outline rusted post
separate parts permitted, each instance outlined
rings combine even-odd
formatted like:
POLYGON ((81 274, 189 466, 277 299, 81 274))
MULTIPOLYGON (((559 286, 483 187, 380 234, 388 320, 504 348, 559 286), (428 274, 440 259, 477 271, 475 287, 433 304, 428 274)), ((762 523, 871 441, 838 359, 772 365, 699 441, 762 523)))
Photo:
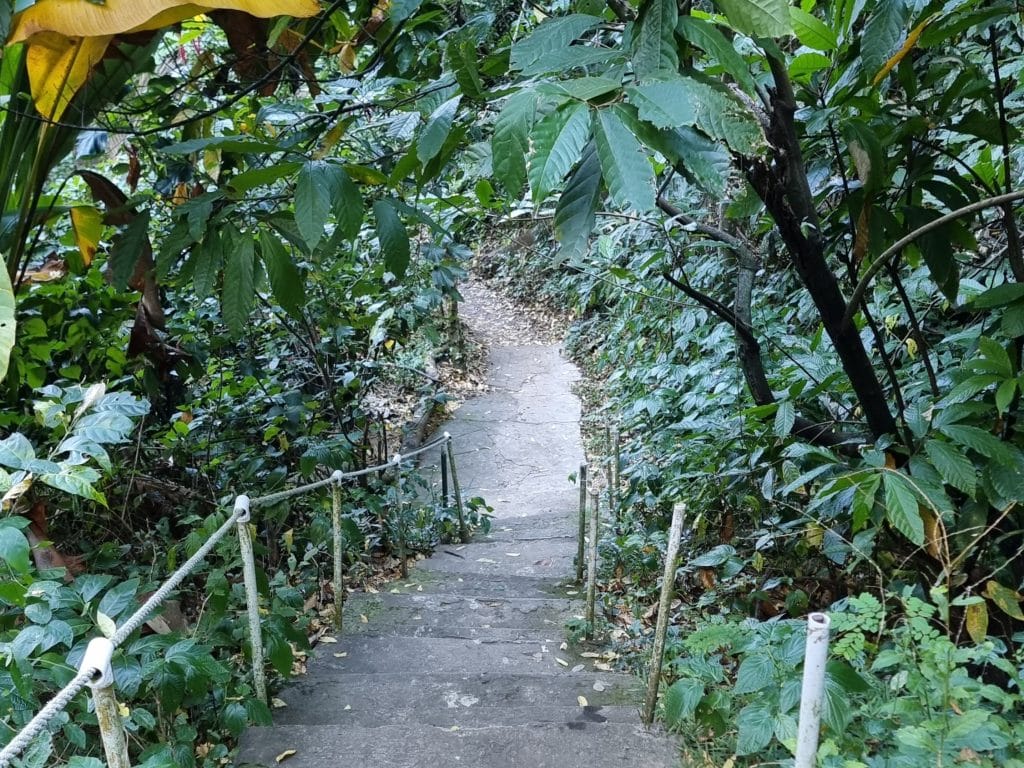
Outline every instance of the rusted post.
POLYGON ((469 539, 469 533, 465 521, 464 510, 460 484, 458 479, 457 468, 453 448, 452 436, 446 431, 445 436, 447 441, 446 448, 448 459, 448 465, 450 469, 452 482, 452 488, 455 498, 461 542, 466 543, 469 539))
POLYGON ((666 553, 664 573, 659 604, 659 609, 650 664, 647 689, 642 721, 648 726, 652 724, 657 700, 671 600, 673 596, 676 570, 676 563, 680 542, 684 516, 686 507, 684 503, 679 503, 674 506, 666 553))
POLYGON ((441 487, 441 506, 446 509, 449 505, 448 463, 447 450, 442 450, 440 457, 441 487))
POLYGON ((597 562, 597 546, 600 500, 600 495, 594 491, 591 495, 591 511, 589 523, 589 532, 588 579, 586 601, 586 640, 593 640, 596 618, 597 562))
POLYGON ((587 463, 581 463, 579 470, 578 478, 579 486, 579 507, 578 540, 576 563, 576 582, 582 584, 585 555, 586 521, 586 507, 588 490, 587 463))

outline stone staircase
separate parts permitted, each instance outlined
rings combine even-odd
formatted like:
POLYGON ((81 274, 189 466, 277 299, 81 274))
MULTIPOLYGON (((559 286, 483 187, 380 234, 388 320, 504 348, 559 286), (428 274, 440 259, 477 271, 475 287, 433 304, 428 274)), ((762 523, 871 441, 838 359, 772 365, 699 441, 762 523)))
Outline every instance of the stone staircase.
POLYGON ((644 730, 637 715, 641 683, 629 675, 603 670, 565 641, 565 621, 582 614, 582 589, 568 581, 573 572, 576 490, 566 479, 582 459, 579 431, 579 404, 569 388, 576 372, 552 346, 491 347, 491 392, 467 402, 445 428, 455 436, 463 493, 482 496, 496 509, 492 531, 469 544, 443 546, 385 593, 352 595, 345 606, 345 631, 336 644, 319 645, 305 675, 279 694, 288 707, 275 710, 274 726, 249 729, 243 736, 237 765, 298 768, 441 768, 610 768, 622 766, 669 768, 681 765, 673 739, 644 730))

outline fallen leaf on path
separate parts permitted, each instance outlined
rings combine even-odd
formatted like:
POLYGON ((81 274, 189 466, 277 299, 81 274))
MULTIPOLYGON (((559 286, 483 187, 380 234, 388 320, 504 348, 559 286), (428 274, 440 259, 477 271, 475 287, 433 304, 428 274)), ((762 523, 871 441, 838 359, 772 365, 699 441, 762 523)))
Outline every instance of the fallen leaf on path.
POLYGON ((578 664, 573 667, 571 671, 574 673, 577 673, 582 671, 585 669, 585 665, 581 664, 578 664))
POLYGON ((341 652, 339 653, 335 653, 332 655, 336 658, 344 658, 348 656, 347 652, 341 652))
POLYGON ((320 638, 319 642, 327 644, 332 644, 337 643, 337 639, 334 637, 325 635, 320 638))
POLYGON ((360 614, 360 621, 363 623, 368 623, 368 617, 364 614, 360 614))
POLYGON ((568 667, 568 662, 565 660, 559 657, 555 657, 555 659, 560 665, 564 667, 568 667))
POLYGON ((506 556, 511 557, 519 557, 521 553, 505 552, 506 556))
POLYGON ((287 707, 287 703, 281 699, 276 697, 271 699, 271 704, 273 708, 282 708, 287 707))
POLYGON ((578 703, 580 707, 585 707, 589 706, 589 703, 585 696, 579 695, 577 699, 578 703))
POLYGON ((289 749, 284 751, 275 757, 275 762, 280 763, 297 753, 297 750, 293 749, 289 749))
POLYGON ((595 691, 601 692, 605 691, 607 686, 604 682, 600 681, 596 681, 592 686, 595 691))

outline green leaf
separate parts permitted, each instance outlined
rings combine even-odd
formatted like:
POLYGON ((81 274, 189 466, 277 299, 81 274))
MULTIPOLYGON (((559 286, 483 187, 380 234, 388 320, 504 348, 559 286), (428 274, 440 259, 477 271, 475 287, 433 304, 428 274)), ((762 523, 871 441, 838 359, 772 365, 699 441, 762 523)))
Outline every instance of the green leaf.
POLYGON ((270 185, 287 176, 291 175, 301 169, 303 163, 295 162, 282 162, 267 166, 254 168, 243 172, 231 178, 227 183, 231 190, 238 194, 243 194, 257 187, 270 185))
POLYGON ((36 459, 34 449, 30 441, 20 433, 13 433, 6 438, 0 441, 0 466, 5 466, 12 469, 24 469, 36 459))
POLYGON ((752 37, 781 37, 793 33, 787 0, 717 0, 735 29, 752 37))
POLYGON ((1016 302, 1024 297, 1024 283, 1005 283, 989 289, 971 299, 969 303, 975 309, 987 309, 1007 305, 1016 302))
POLYGON ((596 112, 595 131, 595 142, 603 176, 613 200, 619 206, 630 207, 639 212, 645 212, 654 208, 655 180, 654 173, 647 156, 636 137, 625 125, 614 109, 603 109, 596 112))
POLYGON ((767 653, 751 653, 745 657, 740 665, 732 692, 737 695, 742 694, 755 693, 775 684, 775 671, 773 659, 767 653))
POLYGON ((670 728, 679 727, 684 719, 688 718, 693 714, 704 695, 705 689, 703 683, 693 679, 683 678, 676 681, 665 690, 663 701, 665 723, 670 728))
POLYGON ((450 68, 453 72, 462 92, 469 98, 475 101, 481 101, 485 100, 486 89, 480 75, 477 60, 478 56, 477 43, 472 39, 459 38, 452 41, 448 46, 446 51, 450 68))
POLYGON ((1018 592, 1005 586, 994 580, 989 580, 986 585, 985 593, 993 602, 998 608, 1011 617, 1018 620, 1024 621, 1024 613, 1021 609, 1020 604, 1024 599, 1018 592))
POLYGON ((158 151, 165 154, 183 155, 215 149, 227 152, 253 154, 263 154, 281 152, 283 148, 273 143, 251 139, 244 139, 233 136, 221 136, 192 139, 162 147, 158 151))
POLYGON ((91 500, 106 507, 107 503, 105 496, 92 485, 99 479, 98 473, 92 468, 78 466, 71 466, 58 473, 44 473, 39 476, 39 481, 44 484, 75 496, 91 500))
POLYGON ((976 471, 973 463, 952 444, 940 440, 930 439, 925 442, 925 451, 938 472, 946 483, 973 497, 976 489, 976 471))
POLYGON ((637 107, 639 117, 660 129, 669 129, 681 126, 695 126, 698 119, 698 109, 687 88, 687 82, 680 77, 672 80, 662 81, 627 87, 626 92, 630 103, 637 107))
POLYGON ((277 631, 268 627, 265 636, 267 657, 271 664, 278 673, 284 676, 290 675, 294 656, 291 645, 286 638, 277 631))
POLYGON ((836 48, 838 44, 837 35, 824 23, 814 15, 796 6, 791 6, 789 9, 792 26, 797 37, 804 46, 820 51, 830 51, 836 48))
POLYGON ((918 498, 913 488, 903 475, 895 472, 887 472, 884 476, 885 499, 887 518, 891 525, 913 543, 918 546, 923 545, 925 538, 924 525, 920 514, 918 498))
POLYGON ((1006 349, 998 342, 990 338, 982 336, 979 341, 979 348, 985 360, 991 363, 991 371, 1006 378, 1012 377, 1014 374, 1013 367, 1006 349))
POLYGON ((867 692, 870 687, 868 683, 855 669, 845 662, 837 660, 829 660, 827 664, 826 672, 830 680, 849 695, 867 692))
POLYGON ((134 272, 139 259, 146 253, 151 252, 148 234, 150 219, 150 212, 146 210, 134 216, 124 229, 115 238, 111 245, 110 258, 110 269, 111 281, 115 287, 122 290, 126 287, 134 272))
POLYGON ((1005 379, 999 386, 996 391, 995 398, 995 403, 1000 414, 1005 414, 1008 410, 1012 402, 1017 390, 1017 383, 1016 379, 1005 379))
POLYGON ((560 100, 565 97, 583 101, 588 101, 616 90, 621 86, 619 81, 604 77, 585 76, 569 80, 555 81, 538 84, 536 88, 537 92, 555 97, 560 100))
POLYGON ((559 197, 554 220, 554 233, 561 247, 561 254, 570 257, 579 255, 586 251, 590 235, 594 227, 597 204, 600 198, 601 180, 601 170, 595 142, 591 141, 584 150, 580 162, 570 176, 565 189, 559 197))
POLYGON ((211 229, 206 232, 202 242, 193 248, 192 261, 194 265, 193 285, 197 301, 202 301, 213 294, 222 263, 223 255, 220 230, 211 229))
POLYGON ((0 267, 0 294, 0 383, 6 376, 8 369, 10 354, 14 346, 16 338, 15 302, 12 285, 6 267, 0 267))
POLYGON ((692 16, 687 15, 680 18, 678 24, 679 32, 687 41, 703 50, 714 64, 721 67, 737 81, 745 91, 752 94, 755 90, 755 84, 747 63, 721 31, 709 21, 692 16))
POLYGON ((533 130, 530 141, 533 151, 530 159, 528 172, 533 200, 537 202, 543 201, 561 181, 576 162, 588 140, 591 122, 590 111, 585 103, 575 102, 553 112, 540 121, 533 130))
POLYGON ((634 73, 641 79, 664 73, 675 74, 679 68, 678 47, 675 40, 675 30, 678 20, 678 8, 676 0, 647 0, 642 4, 632 39, 633 47, 632 57, 634 73))
POLYGON ((287 313, 296 318, 302 318, 302 307, 305 302, 305 286, 300 273, 281 240, 266 230, 260 233, 260 252, 266 267, 272 291, 276 300, 287 313))
POLYGON ((334 213, 340 233, 347 240, 351 240, 358 236, 363 223, 364 205, 359 189, 344 168, 333 165, 334 169, 329 176, 334 213))
POLYGON ((600 17, 581 14, 571 14, 566 16, 545 21, 529 36, 513 45, 510 60, 510 70, 528 70, 543 64, 545 59, 550 60, 553 52, 557 52, 568 47, 571 43, 587 31, 601 23, 600 17))
POLYGON ((771 741, 774 730, 774 716, 768 705, 763 702, 754 702, 744 707, 737 715, 736 722, 738 732, 736 750, 736 755, 749 755, 760 751, 771 741))
POLYGON ((405 227, 392 204, 384 200, 379 200, 373 203, 373 210, 376 221, 376 231, 387 270, 400 279, 405 275, 410 259, 410 246, 408 234, 405 227))
POLYGON ((426 164, 440 152, 449 134, 462 96, 456 96, 439 105, 429 117, 417 140, 417 155, 422 165, 426 164))
POLYGON ((732 161, 728 152, 722 145, 707 138, 691 128, 683 127, 673 130, 658 130, 648 123, 636 121, 637 134, 644 143, 661 154, 674 165, 678 172, 713 196, 721 196, 725 189, 725 180, 732 168, 732 161))
POLYGON ((491 141, 493 174, 508 193, 518 196, 527 176, 526 160, 529 149, 529 136, 536 110, 536 95, 529 90, 523 90, 510 97, 497 117, 491 141))
POLYGON ((782 437, 786 437, 791 433, 795 420, 795 408, 792 401, 786 400, 778 402, 778 408, 776 412, 774 429, 777 436, 782 437))
POLYGON ((1007 445, 991 434, 977 427, 954 424, 950 425, 940 425, 938 429, 955 443, 959 443, 972 449, 984 456, 1005 465, 1012 465, 1015 461, 1015 453, 1007 445))
POLYGON ((224 233, 226 240, 226 259, 222 295, 222 311, 225 322, 232 336, 236 338, 240 336, 247 325, 249 317, 255 304, 255 265, 253 236, 248 233, 243 233, 233 226, 229 226, 224 233))
POLYGON ((23 576, 29 573, 31 567, 30 554, 30 546, 26 537, 22 532, 11 526, 1 526, 0 531, 0 558, 14 574, 23 576))
POLYGON ((133 603, 141 581, 137 578, 132 578, 117 584, 105 593, 98 606, 97 610, 115 620, 119 618, 133 603))
POLYGON ((861 56, 866 73, 871 79, 881 70, 888 60, 897 50, 903 37, 906 24, 908 20, 908 11, 905 0, 887 0, 876 4, 874 12, 865 24, 863 33, 859 37, 861 44, 861 56))
POLYGON ((296 224, 300 234, 310 249, 314 249, 322 237, 332 206, 332 186, 331 174, 341 169, 325 160, 312 160, 303 164, 297 177, 294 203, 296 224))

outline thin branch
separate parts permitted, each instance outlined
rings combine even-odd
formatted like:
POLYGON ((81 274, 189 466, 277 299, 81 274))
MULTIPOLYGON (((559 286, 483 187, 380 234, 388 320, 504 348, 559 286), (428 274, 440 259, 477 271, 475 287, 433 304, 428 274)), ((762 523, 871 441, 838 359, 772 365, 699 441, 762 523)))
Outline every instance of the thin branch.
POLYGON ((914 230, 884 251, 869 267, 851 295, 843 321, 843 326, 851 323, 857 307, 864 298, 867 289, 874 276, 885 267, 888 262, 896 256, 908 245, 921 236, 963 216, 989 208, 998 207, 1024 199, 1024 190, 1019 190, 1014 192, 984 199, 955 210, 929 222, 914 230))

